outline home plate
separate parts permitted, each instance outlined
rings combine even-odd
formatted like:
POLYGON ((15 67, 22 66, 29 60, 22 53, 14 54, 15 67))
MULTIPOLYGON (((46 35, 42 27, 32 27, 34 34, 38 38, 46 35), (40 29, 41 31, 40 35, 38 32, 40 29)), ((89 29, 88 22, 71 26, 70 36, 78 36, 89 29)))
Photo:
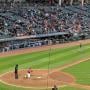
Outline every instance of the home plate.
POLYGON ((39 79, 42 77, 37 77, 39 79))

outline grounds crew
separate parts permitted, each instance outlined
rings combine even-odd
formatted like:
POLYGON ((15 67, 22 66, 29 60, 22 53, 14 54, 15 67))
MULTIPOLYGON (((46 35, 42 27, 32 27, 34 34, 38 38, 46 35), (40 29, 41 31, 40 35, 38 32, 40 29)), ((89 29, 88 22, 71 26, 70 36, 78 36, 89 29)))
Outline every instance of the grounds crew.
POLYGON ((80 48, 82 48, 82 43, 80 43, 80 48))
POLYGON ((16 64, 15 69, 15 79, 18 79, 18 64, 16 64))
POLYGON ((54 87, 53 86, 52 90, 58 90, 57 86, 55 84, 54 87))

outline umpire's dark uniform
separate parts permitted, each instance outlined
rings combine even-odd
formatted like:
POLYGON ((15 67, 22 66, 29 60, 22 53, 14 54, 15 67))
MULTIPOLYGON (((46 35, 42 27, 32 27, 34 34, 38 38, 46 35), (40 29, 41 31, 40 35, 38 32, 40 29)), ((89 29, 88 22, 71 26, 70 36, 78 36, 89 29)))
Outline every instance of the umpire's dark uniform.
POLYGON ((18 63, 15 67, 15 79, 18 79, 18 63))

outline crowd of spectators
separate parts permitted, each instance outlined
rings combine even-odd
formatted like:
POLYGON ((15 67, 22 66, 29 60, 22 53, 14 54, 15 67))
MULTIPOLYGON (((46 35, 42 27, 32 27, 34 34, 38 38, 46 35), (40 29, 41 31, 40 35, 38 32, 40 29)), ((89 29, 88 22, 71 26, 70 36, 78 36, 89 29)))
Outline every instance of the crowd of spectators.
MULTIPOLYGON (((5 38, 19 37, 35 35, 35 36, 40 35, 40 36, 44 34, 45 35, 63 32, 67 32, 72 34, 75 35, 79 34, 83 32, 89 31, 90 33, 90 5, 86 5, 83 7, 79 5, 68 6, 64 6, 62 7, 58 5, 51 6, 47 5, 41 5, 37 4, 33 5, 16 3, 2 4, 0 2, 0 39, 5 38)), ((16 49, 28 47, 33 47, 45 45, 48 45, 49 41, 50 40, 37 40, 25 39, 23 40, 9 41, 0 43, 0 52, 3 52, 16 49)))
MULTIPOLYGON (((55 6, 42 6, 36 5, 32 6, 26 5, 15 4, 11 4, 9 5, 5 5, 1 7, 0 8, 0 21, 3 21, 4 24, 2 24, 4 28, 0 28, 0 37, 1 39, 3 34, 4 38, 6 37, 12 37, 25 36, 36 35, 52 33, 65 32, 75 33, 79 33, 86 30, 90 31, 90 5, 84 6, 83 8, 80 6, 67 6, 61 7, 57 5, 55 6)), ((1 24, 0 27, 2 27, 1 24)))

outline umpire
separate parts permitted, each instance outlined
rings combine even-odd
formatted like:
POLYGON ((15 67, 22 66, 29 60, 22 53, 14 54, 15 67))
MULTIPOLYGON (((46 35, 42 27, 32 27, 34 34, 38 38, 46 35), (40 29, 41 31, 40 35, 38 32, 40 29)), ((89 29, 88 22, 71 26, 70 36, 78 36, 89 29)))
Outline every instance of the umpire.
POLYGON ((15 79, 18 79, 18 64, 16 64, 15 69, 15 79))

